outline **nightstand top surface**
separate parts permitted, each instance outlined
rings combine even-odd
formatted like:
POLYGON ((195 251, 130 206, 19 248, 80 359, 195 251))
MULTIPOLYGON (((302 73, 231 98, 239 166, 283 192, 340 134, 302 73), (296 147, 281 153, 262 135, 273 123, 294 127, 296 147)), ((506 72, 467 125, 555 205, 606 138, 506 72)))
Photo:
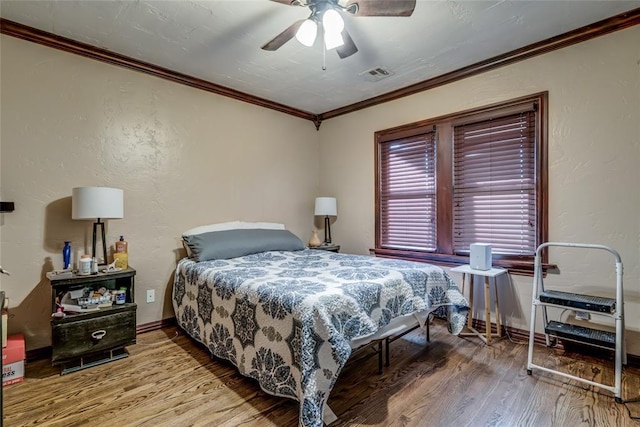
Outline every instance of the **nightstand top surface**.
POLYGON ((65 284, 83 282, 87 282, 98 281, 107 279, 112 278, 117 278, 134 276, 136 274, 136 270, 130 267, 123 270, 103 273, 104 272, 100 272, 95 274, 84 275, 74 274, 70 277, 48 277, 48 278, 52 285, 65 284))
POLYGON ((488 270, 480 270, 474 269, 469 265, 462 265, 450 269, 450 271, 455 272, 466 274, 470 274, 482 276, 493 277, 503 274, 507 272, 504 268, 494 267, 488 270))

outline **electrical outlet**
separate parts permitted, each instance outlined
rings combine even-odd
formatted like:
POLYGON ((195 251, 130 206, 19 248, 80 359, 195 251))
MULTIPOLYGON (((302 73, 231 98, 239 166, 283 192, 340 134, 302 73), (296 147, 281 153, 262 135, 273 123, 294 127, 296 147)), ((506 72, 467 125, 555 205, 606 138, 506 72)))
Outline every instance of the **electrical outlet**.
POLYGON ((146 291, 146 301, 147 303, 151 303, 155 302, 155 290, 151 289, 146 291))
POLYGON ((590 313, 583 311, 575 311, 575 318, 579 320, 590 320, 590 313))

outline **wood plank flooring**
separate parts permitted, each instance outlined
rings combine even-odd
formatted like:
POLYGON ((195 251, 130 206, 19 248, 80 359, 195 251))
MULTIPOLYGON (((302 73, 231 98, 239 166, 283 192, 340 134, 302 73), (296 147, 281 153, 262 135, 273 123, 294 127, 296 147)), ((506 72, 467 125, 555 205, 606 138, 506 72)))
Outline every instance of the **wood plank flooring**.
MULTIPOLYGON (((540 372, 527 376, 526 371, 527 347, 502 339, 489 348, 476 338, 451 336, 442 322, 435 320, 431 329, 431 341, 427 344, 424 331, 418 330, 393 343, 391 349, 392 365, 378 376, 376 357, 367 357, 366 351, 355 354, 343 371, 329 399, 330 406, 340 419, 333 426, 640 426, 640 420, 632 419, 625 404, 616 404, 609 392, 540 372)), ((5 426, 273 426, 297 426, 298 404, 292 400, 270 396, 263 392, 255 381, 240 376, 232 365, 209 357, 208 351, 174 327, 139 335, 137 344, 128 347, 131 357, 63 376, 45 360, 27 365, 25 381, 4 388, 5 426)), ((575 359, 566 357, 562 351, 536 345, 536 363, 551 367, 559 367, 595 380, 613 381, 613 370, 611 361, 575 355, 575 359)), ((623 382, 625 400, 640 400, 640 369, 626 367, 623 382)))

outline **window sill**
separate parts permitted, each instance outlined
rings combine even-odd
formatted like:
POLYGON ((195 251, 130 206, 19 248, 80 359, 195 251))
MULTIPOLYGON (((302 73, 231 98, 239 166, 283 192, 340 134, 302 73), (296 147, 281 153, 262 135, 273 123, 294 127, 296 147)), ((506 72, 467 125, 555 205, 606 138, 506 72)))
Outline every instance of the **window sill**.
MULTIPOLYGON (((369 251, 377 257, 406 260, 427 263, 448 267, 469 264, 469 256, 441 254, 404 250, 392 249, 374 248, 369 251)), ((511 274, 525 276, 533 276, 534 272, 534 264, 533 257, 530 259, 503 259, 494 257, 492 265, 506 269, 511 274)), ((556 265, 543 263, 543 274, 546 274, 550 270, 558 269, 556 265)))

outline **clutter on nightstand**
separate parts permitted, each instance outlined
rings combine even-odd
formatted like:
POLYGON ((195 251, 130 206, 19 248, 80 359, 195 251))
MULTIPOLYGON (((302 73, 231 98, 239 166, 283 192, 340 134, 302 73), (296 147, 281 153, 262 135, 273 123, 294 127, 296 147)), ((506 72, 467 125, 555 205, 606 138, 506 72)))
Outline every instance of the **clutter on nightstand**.
POLYGON ((46 273, 47 278, 51 280, 55 280, 68 279, 73 277, 74 273, 72 269, 65 269, 61 270, 55 270, 46 273))
POLYGON ((64 312, 74 312, 78 313, 82 312, 95 311, 104 308, 111 307, 115 299, 115 295, 105 288, 104 287, 94 291, 89 287, 67 291, 59 302, 58 307, 63 309, 64 312))

